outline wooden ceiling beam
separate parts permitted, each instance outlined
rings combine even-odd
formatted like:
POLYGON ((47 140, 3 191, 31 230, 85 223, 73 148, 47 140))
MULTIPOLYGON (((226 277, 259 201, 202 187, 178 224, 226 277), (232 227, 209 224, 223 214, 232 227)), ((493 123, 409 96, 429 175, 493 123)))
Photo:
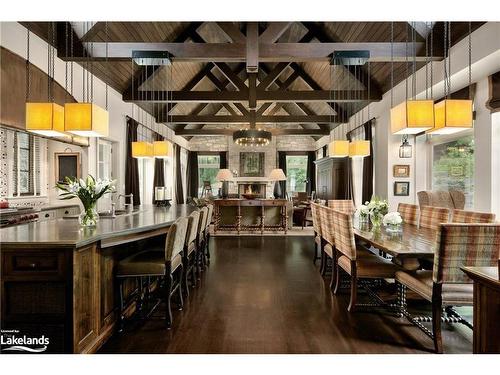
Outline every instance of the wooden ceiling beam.
MULTIPOLYGON (((181 129, 176 131, 176 135, 183 136, 232 136, 237 129, 229 129, 181 129)), ((322 136, 329 135, 330 131, 327 129, 270 129, 269 131, 275 136, 289 135, 292 136, 322 136)))
POLYGON ((279 38, 283 35, 293 22, 270 22, 268 26, 265 30, 260 36, 259 39, 260 43, 273 43, 277 42, 279 38))
POLYGON ((223 62, 216 62, 215 65, 221 72, 235 87, 236 88, 242 92, 246 93, 248 90, 248 88, 242 79, 234 72, 232 70, 229 66, 229 65, 223 62))
POLYGON ((257 87, 257 89, 266 90, 286 69, 290 64, 289 62, 283 62, 276 64, 276 66, 268 73, 264 79, 262 79, 257 87))
POLYGON ((246 43, 246 37, 238 28, 233 22, 216 22, 216 23, 223 33, 234 43, 246 43))
POLYGON ((247 25, 246 35, 247 33, 246 42, 246 69, 247 73, 257 73, 259 68, 259 37, 258 22, 248 22, 247 25))
POLYGON ((105 30, 105 26, 106 22, 95 22, 95 24, 84 34, 80 40, 83 42, 88 42, 93 41, 100 32, 105 30))
MULTIPOLYGON (((213 124, 248 124, 252 118, 252 114, 247 115, 177 115, 169 116, 169 123, 174 124, 202 124, 206 125, 213 124)), ((329 124, 331 120, 331 116, 325 115, 285 115, 281 116, 255 116, 256 123, 266 123, 271 124, 275 123, 288 124, 318 124, 329 124)))

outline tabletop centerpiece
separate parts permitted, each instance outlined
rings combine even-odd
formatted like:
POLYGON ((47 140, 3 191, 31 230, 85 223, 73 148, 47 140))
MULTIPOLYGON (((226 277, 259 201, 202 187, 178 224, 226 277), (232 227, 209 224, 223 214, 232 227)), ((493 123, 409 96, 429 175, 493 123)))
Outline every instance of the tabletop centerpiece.
POLYGON ((83 210, 79 216, 79 225, 86 227, 95 227, 99 219, 99 216, 97 210, 97 202, 104 194, 115 192, 115 180, 101 179, 96 180, 93 176, 88 175, 85 180, 76 178, 66 177, 63 183, 57 183, 56 187, 61 190, 60 199, 64 200, 71 199, 75 197, 79 198, 83 206, 83 210))
POLYGON ((374 230, 379 230, 381 225, 384 217, 388 212, 388 204, 387 200, 383 200, 376 196, 373 196, 370 202, 364 202, 369 212, 370 220, 372 224, 374 230))
POLYGON ((359 222, 364 224, 368 223, 370 212, 368 208, 367 204, 362 204, 358 209, 359 222))
POLYGON ((403 220, 399 212, 390 212, 385 215, 383 219, 383 223, 386 227, 388 232, 394 233, 398 233, 402 231, 402 226, 403 220))

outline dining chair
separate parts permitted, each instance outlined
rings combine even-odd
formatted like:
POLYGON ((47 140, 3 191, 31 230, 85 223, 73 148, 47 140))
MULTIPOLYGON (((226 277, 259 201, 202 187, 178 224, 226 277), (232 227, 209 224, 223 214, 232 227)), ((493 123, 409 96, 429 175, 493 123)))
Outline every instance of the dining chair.
POLYGON ((436 247, 433 270, 403 271, 396 272, 395 278, 399 288, 399 305, 403 314, 433 339, 435 352, 443 353, 441 330, 441 321, 458 322, 473 327, 454 310, 452 306, 473 306, 473 283, 460 268, 465 266, 486 267, 493 266, 497 267, 500 251, 500 224, 474 223, 444 223, 439 226, 436 241, 436 247), (406 287, 432 303, 432 334, 420 322, 428 321, 427 317, 412 317, 406 309, 406 287), (444 306, 447 317, 442 317, 444 306))
POLYGON ((303 230, 306 225, 307 227, 307 223, 312 223, 313 221, 311 209, 310 205, 306 205, 303 209, 302 220, 302 228, 303 230))
MULTIPOLYGON (((169 228, 163 251, 156 249, 145 250, 125 258, 118 263, 116 269, 116 277, 118 282, 120 311, 120 332, 123 328, 125 303, 124 298, 123 281, 128 278, 157 277, 163 278, 165 282, 165 290, 164 294, 166 305, 166 324, 169 329, 172 323, 171 301, 173 294, 178 293, 179 301, 179 309, 182 310, 183 304, 182 290, 183 288, 183 271, 182 252, 184 248, 188 222, 188 217, 181 217, 174 222, 169 228)), ((139 285, 142 286, 142 279, 139 285)))
POLYGON ((325 275, 327 270, 328 260, 330 258, 332 266, 331 269, 332 270, 330 286, 332 290, 333 288, 335 278, 336 268, 336 260, 334 228, 334 221, 333 210, 325 206, 320 206, 320 219, 321 231, 323 240, 323 248, 321 266, 321 274, 325 275))
POLYGON ((353 200, 328 200, 328 207, 332 209, 346 213, 352 216, 355 213, 356 209, 353 200))
POLYGON ((192 287, 196 286, 196 270, 197 248, 197 242, 198 228, 200 215, 200 211, 193 211, 188 217, 188 225, 186 231, 186 238, 183 251, 183 255, 182 259, 184 268, 184 281, 183 285, 186 296, 189 296, 189 288, 188 283, 189 279, 189 275, 191 275, 192 287))
POLYGON ((389 260, 376 255, 370 252, 360 245, 356 244, 352 219, 352 216, 346 213, 329 209, 333 212, 333 216, 335 243, 335 248, 340 253, 336 262, 336 281, 334 291, 334 295, 340 290, 340 270, 345 271, 350 277, 351 284, 350 297, 350 302, 347 310, 351 312, 356 309, 358 281, 360 279, 372 279, 393 278, 398 267, 389 260))
POLYGON ((452 213, 452 222, 457 223, 494 223, 495 221, 496 215, 492 213, 487 213, 468 211, 464 210, 454 209, 452 213))
POLYGON ((418 206, 416 205, 403 203, 399 203, 398 206, 397 212, 399 212, 403 221, 403 223, 405 223, 417 226, 418 224, 418 206))
POLYGON ((198 228, 197 245, 197 253, 196 268, 197 266, 196 272, 199 276, 204 269, 206 263, 206 259, 204 251, 205 241, 205 236, 206 224, 208 217, 209 210, 208 206, 205 206, 200 209, 200 216, 198 228))
POLYGON ((204 236, 205 236, 205 253, 207 258, 207 262, 209 262, 210 258, 209 242, 210 238, 210 225, 212 221, 214 206, 213 204, 209 204, 207 205, 208 209, 207 218, 206 220, 204 236))
POLYGON ((316 264, 316 261, 322 257, 318 254, 322 254, 322 241, 321 237, 322 233, 321 231, 320 216, 320 206, 315 203, 311 203, 311 210, 313 227, 315 240, 315 247, 314 251, 313 264, 316 264))
POLYGON ((420 208, 419 227, 426 228, 434 230, 438 230, 440 224, 448 222, 449 216, 449 208, 440 207, 424 206, 420 208))

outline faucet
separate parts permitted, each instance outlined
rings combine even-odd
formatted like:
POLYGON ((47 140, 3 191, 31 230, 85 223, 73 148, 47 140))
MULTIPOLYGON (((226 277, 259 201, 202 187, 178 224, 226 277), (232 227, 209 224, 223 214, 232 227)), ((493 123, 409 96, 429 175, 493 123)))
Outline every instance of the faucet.
MULTIPOLYGON (((132 212, 133 208, 133 194, 127 194, 129 195, 123 194, 118 195, 118 200, 121 198, 119 197, 123 197, 125 198, 124 203, 124 207, 126 211, 131 212, 132 212), (128 198, 130 199, 130 203, 126 203, 126 199, 128 198)), ((112 209, 114 212, 114 208, 112 204, 112 209)))

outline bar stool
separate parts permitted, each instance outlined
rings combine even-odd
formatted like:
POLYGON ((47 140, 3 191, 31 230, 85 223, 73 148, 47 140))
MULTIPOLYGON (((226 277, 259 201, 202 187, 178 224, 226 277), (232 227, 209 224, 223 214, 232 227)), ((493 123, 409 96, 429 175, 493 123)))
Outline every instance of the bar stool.
POLYGON ((204 251, 205 241, 204 234, 206 227, 206 222, 208 218, 208 214, 209 210, 207 206, 200 209, 200 217, 198 226, 197 247, 197 258, 196 263, 198 276, 204 268, 205 264, 205 255, 204 251))
POLYGON ((205 229, 204 235, 205 239, 206 253, 207 261, 209 264, 210 256, 209 244, 210 234, 210 225, 212 221, 212 217, 214 208, 214 204, 209 204, 208 206, 207 204, 208 210, 208 211, 205 229))
POLYGON ((188 222, 186 238, 183 253, 184 280, 183 286, 186 296, 189 296, 188 280, 190 273, 192 278, 192 286, 195 287, 196 285, 196 276, 195 271, 197 252, 197 244, 196 240, 197 238, 200 213, 199 211, 193 211, 188 217, 188 222))
POLYGON ((183 272, 182 251, 184 248, 188 223, 188 217, 182 217, 170 226, 167 236, 164 251, 159 251, 155 249, 146 250, 130 256, 120 261, 117 266, 116 271, 116 277, 118 282, 120 305, 120 331, 123 331, 124 317, 124 304, 123 283, 126 278, 134 278, 139 279, 139 288, 138 297, 141 298, 142 290, 142 277, 159 277, 165 279, 165 288, 164 295, 166 303, 166 326, 170 329, 172 323, 171 300, 172 297, 177 291, 179 299, 180 310, 182 310, 183 304, 182 292, 183 280, 183 272))

